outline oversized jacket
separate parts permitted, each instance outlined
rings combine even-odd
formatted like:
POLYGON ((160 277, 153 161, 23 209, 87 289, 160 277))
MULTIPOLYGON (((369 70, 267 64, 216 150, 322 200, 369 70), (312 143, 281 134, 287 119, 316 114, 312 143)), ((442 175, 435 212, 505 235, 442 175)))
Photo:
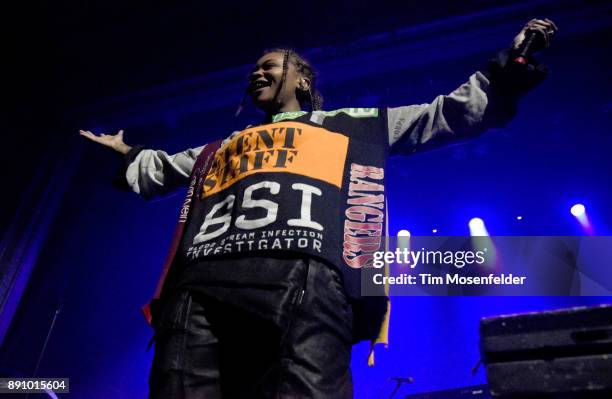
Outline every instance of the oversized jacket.
MULTIPOLYGON (((372 264, 373 252, 383 250, 386 231, 385 162, 389 155, 407 155, 478 135, 489 128, 502 126, 514 115, 517 99, 544 78, 545 70, 539 66, 509 64, 507 51, 499 54, 484 70, 475 72, 466 82, 449 94, 436 97, 431 103, 389 108, 346 108, 330 111, 279 113, 270 122, 234 132, 224 140, 171 155, 163 151, 136 147, 128 154, 125 178, 131 190, 147 198, 165 194, 181 186, 189 185, 188 196, 179 218, 180 233, 175 241, 176 255, 170 256, 166 267, 180 268, 190 263, 231 256, 288 252, 321 259, 341 271, 346 292, 353 299, 360 298, 360 270, 372 264)), ((158 285, 157 296, 168 282, 158 285)), ((387 341, 385 332, 378 339, 387 341)))

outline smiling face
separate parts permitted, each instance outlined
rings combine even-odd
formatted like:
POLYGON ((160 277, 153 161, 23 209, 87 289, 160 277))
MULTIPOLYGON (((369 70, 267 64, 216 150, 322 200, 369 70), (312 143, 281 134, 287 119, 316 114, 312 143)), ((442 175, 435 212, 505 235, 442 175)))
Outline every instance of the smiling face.
POLYGON ((287 74, 283 84, 283 66, 284 54, 280 52, 270 52, 261 57, 257 62, 250 75, 249 80, 248 93, 256 106, 268 114, 273 114, 279 112, 284 112, 297 111, 301 110, 296 94, 298 87, 308 91, 309 82, 297 72, 295 65, 290 59, 287 66, 287 74))

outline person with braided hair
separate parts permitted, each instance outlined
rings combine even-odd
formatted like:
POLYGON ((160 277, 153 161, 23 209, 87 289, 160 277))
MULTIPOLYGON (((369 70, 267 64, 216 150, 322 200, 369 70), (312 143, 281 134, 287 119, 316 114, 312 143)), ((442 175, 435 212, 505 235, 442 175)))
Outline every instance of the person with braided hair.
MULTIPOLYGON (((282 94, 281 90, 287 79, 287 75, 290 69, 291 64, 299 76, 299 79, 295 93, 295 99, 298 103, 298 109, 307 107, 314 112, 322 109, 323 99, 322 95, 315 89, 316 85, 316 76, 313 68, 308 61, 307 61, 292 49, 278 48, 271 50, 267 50, 257 64, 256 69, 258 64, 268 68, 278 65, 282 65, 282 69, 280 80, 276 88, 269 86, 272 90, 267 92, 268 94, 273 93, 274 97, 269 104, 282 104, 286 107, 295 109, 297 104, 291 104, 291 99, 286 103, 278 98, 282 94)), ((241 112, 245 104, 246 97, 250 92, 251 86, 249 85, 241 101, 237 114, 241 112)), ((266 113, 266 119, 270 118, 270 114, 274 114, 276 110, 274 106, 270 113, 266 108, 262 108, 266 113)), ((262 105, 266 103, 265 96, 258 100, 262 105)), ((251 75, 251 83, 256 84, 253 80, 253 75, 251 75)))
POLYGON ((515 38, 512 48, 500 52, 485 69, 474 72, 464 84, 449 94, 436 97, 431 103, 391 108, 346 108, 330 111, 321 110, 323 99, 317 90, 314 69, 303 57, 288 48, 266 51, 253 67, 239 112, 243 109, 247 97, 266 114, 262 123, 231 134, 228 138, 176 154, 124 144, 122 130, 114 135, 97 135, 85 130, 80 134, 126 155, 120 185, 148 199, 188 185, 187 197, 181 210, 172 248, 154 298, 144 312, 155 331, 155 353, 149 381, 151 398, 352 398, 350 363, 352 344, 364 340, 386 343, 386 324, 389 308, 385 295, 361 297, 361 272, 372 265, 374 252, 383 250, 386 231, 385 162, 389 155, 408 155, 480 134, 490 128, 502 126, 513 117, 519 99, 543 80, 547 71, 531 57, 513 62, 528 30, 545 36, 540 47, 546 47, 557 28, 550 20, 531 20, 515 38))

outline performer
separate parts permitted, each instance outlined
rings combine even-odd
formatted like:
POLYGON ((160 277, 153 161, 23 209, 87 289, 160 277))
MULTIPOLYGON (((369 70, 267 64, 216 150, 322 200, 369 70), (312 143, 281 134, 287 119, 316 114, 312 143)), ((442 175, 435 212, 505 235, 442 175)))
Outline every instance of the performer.
POLYGON ((452 93, 436 97, 432 103, 391 108, 347 108, 324 112, 312 65, 291 49, 278 49, 266 52, 253 66, 246 93, 265 116, 263 123, 232 133, 228 138, 173 155, 140 146, 131 147, 124 142, 123 130, 112 136, 81 131, 81 135, 126 155, 123 185, 146 198, 162 195, 186 184, 189 190, 179 218, 173 249, 148 313, 155 331, 155 353, 150 378, 150 398, 352 398, 350 358, 352 344, 361 340, 386 342, 387 297, 360 297, 360 271, 372 263, 373 252, 384 249, 386 204, 384 187, 385 161, 390 154, 410 154, 477 135, 492 127, 501 127, 513 117, 518 99, 541 82, 547 72, 530 55, 517 56, 529 31, 539 35, 538 49, 546 47, 557 29, 553 21, 533 19, 515 37, 512 48, 504 51, 452 93))

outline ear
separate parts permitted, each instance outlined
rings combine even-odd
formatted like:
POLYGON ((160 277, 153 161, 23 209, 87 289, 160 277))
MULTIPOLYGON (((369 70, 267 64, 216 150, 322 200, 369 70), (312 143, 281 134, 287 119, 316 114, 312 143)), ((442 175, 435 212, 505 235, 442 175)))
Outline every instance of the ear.
POLYGON ((309 91, 311 86, 311 80, 303 76, 299 76, 298 79, 298 83, 297 85, 298 89, 302 90, 303 91, 309 91))

